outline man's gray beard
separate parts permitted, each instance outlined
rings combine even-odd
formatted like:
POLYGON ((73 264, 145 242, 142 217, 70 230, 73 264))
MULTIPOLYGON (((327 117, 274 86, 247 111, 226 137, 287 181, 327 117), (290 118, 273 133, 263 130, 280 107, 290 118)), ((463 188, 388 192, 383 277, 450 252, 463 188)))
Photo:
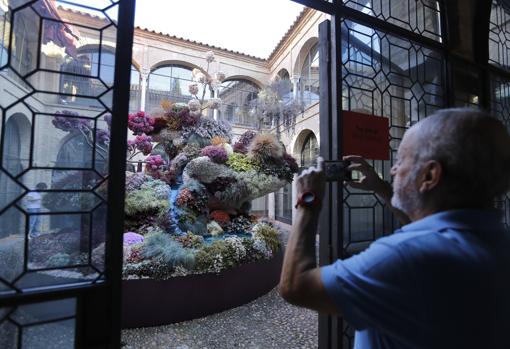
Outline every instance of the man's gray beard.
POLYGON ((406 187, 409 187, 409 183, 405 183, 404 190, 394 191, 393 195, 391 199, 391 205, 395 208, 403 212, 410 217, 420 206, 421 199, 420 194, 417 190, 412 189, 405 191, 406 187))

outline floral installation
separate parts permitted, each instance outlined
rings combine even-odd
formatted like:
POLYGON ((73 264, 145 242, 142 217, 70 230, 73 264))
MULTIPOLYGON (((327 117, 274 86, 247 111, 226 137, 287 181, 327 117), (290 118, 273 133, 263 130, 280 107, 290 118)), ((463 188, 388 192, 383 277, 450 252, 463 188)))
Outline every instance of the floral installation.
POLYGON ((257 98, 252 101, 251 115, 259 120, 259 129, 263 124, 276 125, 276 137, 280 139, 281 131, 281 127, 289 133, 293 132, 295 128, 297 116, 303 113, 304 109, 304 103, 300 100, 293 97, 291 91, 291 82, 286 79, 276 78, 259 92, 257 98))
MULTIPOLYGON (((234 144, 230 124, 210 118, 210 110, 219 107, 221 100, 214 98, 204 99, 206 89, 216 89, 226 76, 221 71, 209 75, 209 67, 216 59, 212 51, 205 55, 207 70, 193 70, 193 83, 188 86, 192 98, 186 103, 176 103, 167 100, 161 101, 161 111, 152 115, 142 112, 128 115, 128 126, 134 136, 128 142, 127 163, 137 166, 126 174, 124 257, 123 277, 127 279, 138 278, 164 279, 176 276, 205 273, 215 273, 247 263, 274 256, 281 248, 278 231, 270 225, 258 222, 249 212, 252 200, 278 190, 293 178, 298 169, 297 164, 274 135, 252 131, 245 132, 234 144)), ((111 122, 111 114, 94 121, 69 112, 60 112, 53 117, 53 125, 64 132, 80 133, 86 137, 95 151, 107 155, 111 122), (98 129, 99 121, 106 126, 98 129)), ((41 261, 53 256, 53 265, 66 264, 81 257, 55 243, 55 248, 48 242, 48 251, 38 257, 41 261)), ((80 194, 70 193, 67 201, 77 208, 97 206, 95 201, 87 202, 80 194)), ((104 246, 93 245, 96 261, 104 260, 104 246)), ((106 189, 106 181, 90 184, 97 191, 106 189)))

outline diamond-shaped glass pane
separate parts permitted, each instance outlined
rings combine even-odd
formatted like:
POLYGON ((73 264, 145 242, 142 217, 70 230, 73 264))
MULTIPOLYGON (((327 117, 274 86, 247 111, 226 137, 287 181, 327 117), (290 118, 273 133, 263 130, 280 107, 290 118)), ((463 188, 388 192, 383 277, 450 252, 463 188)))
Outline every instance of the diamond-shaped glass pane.
POLYGON ((24 189, 18 182, 14 180, 5 172, 0 170, 0 211, 5 210, 9 205, 15 201, 24 193, 24 189))

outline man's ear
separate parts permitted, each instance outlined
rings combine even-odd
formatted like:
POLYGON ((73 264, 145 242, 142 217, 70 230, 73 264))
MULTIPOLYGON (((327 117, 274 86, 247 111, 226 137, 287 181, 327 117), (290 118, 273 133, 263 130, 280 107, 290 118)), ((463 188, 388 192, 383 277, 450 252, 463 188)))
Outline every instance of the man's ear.
POLYGON ((437 187, 441 179, 442 179, 443 171, 442 165, 436 160, 430 160, 425 163, 422 169, 421 174, 419 178, 420 183, 419 184, 419 192, 423 194, 430 191, 436 187, 437 187))

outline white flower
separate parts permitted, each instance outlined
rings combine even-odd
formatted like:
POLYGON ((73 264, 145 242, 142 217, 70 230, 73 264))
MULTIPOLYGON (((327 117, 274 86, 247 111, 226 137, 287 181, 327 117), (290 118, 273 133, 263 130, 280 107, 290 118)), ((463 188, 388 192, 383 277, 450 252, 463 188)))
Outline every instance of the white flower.
POLYGON ((227 143, 223 143, 222 146, 225 150, 229 156, 233 154, 233 149, 231 145, 227 143))
POLYGON ((193 78, 193 80, 199 83, 203 83, 202 84, 207 82, 207 78, 205 74, 201 72, 198 72, 193 78))
POLYGON ((224 81, 226 77, 225 73, 219 71, 215 73, 215 79, 220 82, 220 83, 224 81))
POLYGON ((215 56, 213 51, 207 51, 205 55, 205 58, 208 63, 212 63, 215 59, 215 56))
POLYGON ((264 240, 259 237, 255 237, 253 240, 254 242, 253 247, 259 252, 267 259, 273 258, 272 257, 272 252, 267 246, 264 240))
POLYGON ((197 95, 199 91, 199 88, 197 83, 193 83, 189 85, 188 89, 190 94, 193 95, 197 95))
POLYGON ((219 88, 221 84, 218 80, 214 79, 210 82, 210 86, 214 91, 218 91, 219 88))
POLYGON ((223 101, 219 98, 212 98, 208 100, 208 104, 207 104, 209 108, 214 109, 218 109, 220 106, 222 102, 223 101))
POLYGON ((200 69, 196 68, 195 67, 192 71, 192 77, 194 78, 200 73, 202 73, 200 69))
POLYGON ((201 115, 201 111, 199 108, 198 110, 192 111, 190 111, 190 115, 193 117, 199 117, 203 116, 201 115))
POLYGON ((201 109, 201 104, 199 100, 195 99, 191 99, 188 103, 188 108, 189 106, 190 111, 197 111, 201 109))

